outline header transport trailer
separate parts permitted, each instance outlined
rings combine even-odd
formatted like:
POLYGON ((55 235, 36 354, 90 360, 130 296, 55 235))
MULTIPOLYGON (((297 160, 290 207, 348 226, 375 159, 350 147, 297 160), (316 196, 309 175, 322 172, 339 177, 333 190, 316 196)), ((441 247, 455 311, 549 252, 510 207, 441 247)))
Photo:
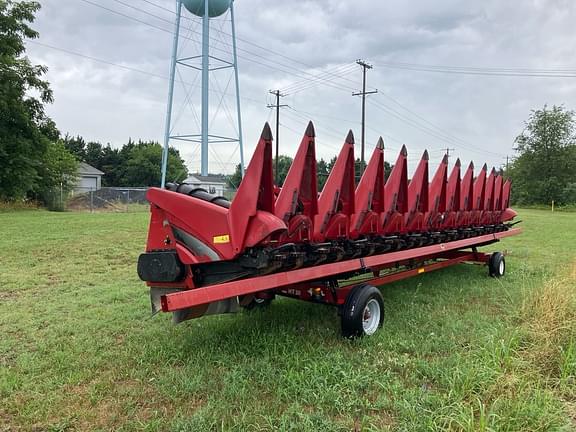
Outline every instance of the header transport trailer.
POLYGON ((138 275, 149 285, 153 312, 172 312, 175 323, 205 315, 233 312, 267 305, 278 295, 338 307, 343 335, 349 337, 371 335, 382 325, 384 316, 383 296, 377 286, 464 262, 486 264, 491 277, 502 277, 505 272, 505 258, 499 251, 488 255, 477 249, 521 232, 511 221, 517 215, 509 206, 511 184, 493 169, 489 173, 485 164, 475 176, 472 162, 463 173, 458 159, 450 172, 446 155, 429 182, 429 153, 424 153, 409 181, 407 170, 407 150, 403 146, 386 180, 384 169, 384 144, 380 139, 357 185, 355 179, 354 138, 350 131, 322 190, 318 194, 314 127, 310 122, 282 187, 276 187, 273 179, 272 134, 267 123, 233 201, 187 184, 167 184, 166 189, 152 188, 146 193, 152 209, 146 251, 138 259, 138 275))

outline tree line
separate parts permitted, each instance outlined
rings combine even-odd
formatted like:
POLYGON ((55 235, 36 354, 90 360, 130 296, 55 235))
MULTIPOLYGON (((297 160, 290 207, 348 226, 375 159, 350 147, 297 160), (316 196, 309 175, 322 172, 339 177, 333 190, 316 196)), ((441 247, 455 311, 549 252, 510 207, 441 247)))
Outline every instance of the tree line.
MULTIPOLYGON (((26 0, 0 0, 0 200, 36 199, 48 203, 53 193, 71 190, 77 182, 78 162, 84 161, 104 172, 103 181, 104 186, 157 186, 160 182, 162 147, 154 141, 129 141, 118 149, 98 142, 87 142, 81 137, 62 136, 56 125, 45 112, 45 106, 53 102, 53 93, 45 77, 47 66, 32 64, 25 52, 25 40, 38 38, 38 34, 31 26, 40 7, 39 2, 26 0)), ((549 204, 553 201, 560 205, 576 204, 576 125, 574 112, 562 106, 545 107, 531 112, 524 130, 516 139, 516 155, 506 168, 505 175, 513 180, 512 202, 519 205, 549 204)), ((176 149, 169 148, 168 180, 181 181, 189 175, 185 164, 176 149)), ((320 159, 317 166, 319 191, 321 190, 335 161, 335 157, 329 161, 320 159)), ((289 156, 279 156, 279 186, 283 183, 292 161, 289 156)), ((231 188, 236 188, 241 181, 240 166, 227 180, 231 188)), ((356 179, 360 177, 361 163, 356 159, 356 179)), ((386 164, 386 176, 392 167, 386 164)))
MULTIPOLYGON (((576 205, 576 114, 562 106, 545 106, 541 109, 532 111, 521 134, 515 138, 515 155, 510 163, 501 169, 505 177, 512 179, 512 204, 517 205, 549 205, 553 202, 557 205, 576 205)), ((321 159, 317 162, 318 190, 322 189, 337 158, 333 157, 329 162, 321 159)), ((278 171, 279 186, 282 185, 292 162, 291 156, 279 156, 278 171)), ((236 189, 242 177, 239 164, 234 173, 228 179, 229 187, 236 189)), ((355 160, 355 177, 358 182, 362 172, 360 159, 355 160)), ((385 161, 385 178, 387 178, 393 166, 385 161)))
MULTIPOLYGON (((118 149, 95 142, 85 142, 82 137, 62 136, 56 125, 45 112, 45 106, 53 102, 53 93, 48 82, 44 77, 47 69, 44 65, 33 65, 25 53, 25 40, 38 38, 38 33, 30 27, 41 4, 35 1, 0 0, 0 200, 4 201, 28 199, 35 199, 50 206, 55 195, 59 196, 73 189, 77 181, 79 161, 84 161, 104 172, 103 183, 109 186, 159 186, 162 148, 157 142, 130 141, 118 149)), ((177 182, 185 179, 188 173, 184 162, 176 149, 170 147, 167 177, 177 182)))
MULTIPOLYGON (((317 173, 317 190, 321 191, 328 178, 330 172, 336 161, 337 157, 335 156, 327 162, 322 158, 318 160, 316 165, 317 173)), ((279 155, 278 160, 278 186, 282 186, 284 182, 293 161, 292 157, 284 155, 279 155)), ((238 188, 242 177, 241 174, 241 167, 239 163, 235 168, 235 172, 227 178, 228 187, 234 190, 238 188)), ((357 183, 361 177, 363 170, 363 165, 361 159, 357 158, 355 161, 355 177, 357 183)), ((387 179, 392 167, 386 160, 384 163, 385 179, 387 179)), ((273 171, 274 169, 274 177, 276 180, 276 165, 274 160, 273 171)))
MULTIPOLYGON (((161 174, 162 146, 156 141, 141 141, 135 142, 131 139, 119 148, 113 148, 110 144, 104 145, 98 142, 86 141, 80 136, 73 137, 66 135, 62 140, 64 147, 80 161, 83 161, 103 172, 102 181, 102 186, 129 187, 136 187, 159 186, 161 174)), ((178 151, 174 147, 169 147, 167 170, 167 180, 182 182, 189 175, 185 163, 178 151)))
POLYGON ((506 175, 512 179, 512 201, 518 205, 532 205, 543 204, 550 205, 553 200, 556 204, 563 205, 576 204, 576 128, 575 113, 561 106, 545 107, 541 109, 532 111, 523 131, 515 140, 517 154, 506 171, 506 175))
POLYGON ((69 186, 72 181, 68 174, 75 172, 76 161, 59 140, 59 133, 54 122, 45 114, 44 105, 53 102, 53 94, 47 81, 42 78, 48 69, 44 66, 33 65, 25 55, 25 45, 24 40, 37 38, 38 34, 28 24, 34 21, 34 14, 41 7, 37 2, 1 0, 0 5, 0 199, 6 200, 23 198, 30 195, 46 196, 50 190, 60 185, 69 186))

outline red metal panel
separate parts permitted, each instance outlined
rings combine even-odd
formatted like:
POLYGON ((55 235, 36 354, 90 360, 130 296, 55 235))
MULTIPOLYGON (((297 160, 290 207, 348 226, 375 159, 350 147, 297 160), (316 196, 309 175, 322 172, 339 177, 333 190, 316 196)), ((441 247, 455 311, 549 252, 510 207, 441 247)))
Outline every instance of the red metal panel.
POLYGON ((483 210, 481 214, 480 221, 481 224, 491 224, 494 212, 494 194, 496 175, 496 171, 494 167, 490 173, 486 180, 484 201, 483 206, 483 210))
POLYGON ((428 209, 428 189, 429 185, 428 178, 428 164, 429 158, 428 153, 425 149, 424 153, 408 186, 408 212, 405 218, 405 225, 406 231, 418 231, 424 229, 424 216, 428 209))
POLYGON ((503 186, 502 199, 502 210, 503 210, 507 209, 510 205, 510 200, 511 184, 511 180, 507 179, 504 184, 503 186))
MULTIPOLYGON (((234 252, 238 253, 244 250, 247 233, 251 219, 255 217, 259 210, 274 214, 274 189, 272 163, 272 134, 268 123, 266 123, 255 151, 246 171, 235 198, 232 202, 228 214, 228 220, 231 242, 234 252)), ((257 232, 252 234, 257 237, 257 232)), ((284 230, 288 228, 284 224, 284 230)), ((265 238, 268 233, 260 239, 265 238)))
MULTIPOLYGON (((171 226, 182 229, 200 241, 208 248, 213 250, 223 259, 232 259, 236 254, 229 243, 214 244, 213 239, 217 236, 229 235, 229 230, 227 217, 228 209, 186 195, 157 188, 150 188, 145 196, 152 205, 152 218, 149 233, 149 242, 147 246, 148 250, 161 248, 158 243, 167 232, 172 232, 171 226), (154 210, 154 206, 160 207, 161 211, 154 210)), ((192 263, 185 256, 180 256, 184 263, 191 264, 207 261, 211 261, 211 259, 198 256, 192 263)), ((175 240, 172 236, 170 244, 175 245, 175 240)))
POLYGON ((458 215, 456 224, 461 227, 465 227, 471 224, 472 220, 471 215, 472 217, 474 190, 474 165, 471 161, 468 168, 466 171, 461 183, 460 210, 458 215))
POLYGON ((403 218, 408 208, 408 203, 407 199, 408 195, 407 156, 407 150, 403 144, 399 155, 385 184, 385 210, 382 219, 383 232, 386 234, 400 233, 404 227, 403 218))
POLYGON ((314 239, 317 241, 323 241, 326 239, 344 238, 349 236, 349 218, 354 213, 355 197, 354 199, 355 188, 354 143, 354 139, 352 131, 349 132, 341 151, 331 171, 318 200, 318 214, 315 219, 314 224, 314 239))
POLYGON ((499 212, 503 210, 502 205, 502 194, 503 180, 502 175, 497 175, 496 180, 495 178, 494 195, 494 211, 499 212))
POLYGON ((331 277, 367 268, 377 267, 386 264, 437 254, 441 254, 450 251, 487 243, 506 237, 521 233, 521 229, 512 229, 507 231, 468 239, 390 253, 317 266, 251 278, 188 290, 167 295, 162 297, 162 311, 167 312, 195 306, 236 296, 289 286, 295 284, 331 277))
POLYGON ((488 165, 484 164, 474 183, 473 200, 473 205, 472 218, 471 222, 476 225, 481 223, 481 219, 484 208, 484 204, 486 188, 487 166, 488 165))
POLYGON ((494 190, 496 175, 496 171, 494 167, 491 172, 486 181, 486 185, 484 201, 484 210, 489 211, 494 211, 494 190))
POLYGON ((361 235, 372 234, 378 234, 381 230, 380 218, 384 208, 384 143, 381 137, 380 138, 355 192, 355 212, 351 220, 351 237, 356 238, 361 235))
POLYGON ((456 226, 458 212, 460 211, 461 181, 461 164, 460 159, 457 159, 449 178, 447 186, 447 212, 443 227, 448 228, 452 228, 456 226))
POLYGON ((473 209, 473 195, 474 187, 473 189, 474 175, 474 165, 471 161, 466 171, 461 183, 461 205, 460 210, 465 211, 469 211, 473 209))
POLYGON ((281 242, 307 241, 311 240, 313 230, 313 222, 318 210, 317 177, 317 170, 315 154, 315 134, 313 123, 310 122, 302 140, 275 204, 275 214, 288 225, 288 232, 281 238, 281 242))
POLYGON ((438 229, 444 221, 444 217, 447 210, 447 180, 448 160, 448 156, 445 154, 429 186, 429 210, 425 218, 427 227, 434 229, 438 229))

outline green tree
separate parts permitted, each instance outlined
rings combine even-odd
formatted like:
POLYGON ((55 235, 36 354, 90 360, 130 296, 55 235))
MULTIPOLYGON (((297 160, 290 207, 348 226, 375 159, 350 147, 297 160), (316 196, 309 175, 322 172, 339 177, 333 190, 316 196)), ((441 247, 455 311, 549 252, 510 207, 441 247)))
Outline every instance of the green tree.
POLYGON ((120 186, 122 183, 122 178, 124 177, 125 165, 127 155, 122 153, 117 149, 112 148, 110 144, 108 144, 102 148, 102 154, 100 160, 100 164, 97 168, 105 173, 102 179, 103 183, 103 186, 109 187, 120 186))
POLYGON ((98 142, 88 142, 86 145, 85 156, 84 160, 86 163, 99 169, 102 165, 103 150, 103 146, 98 142))
POLYGON ((63 139, 63 143, 66 149, 75 156, 78 161, 84 161, 86 157, 86 143, 84 139, 80 136, 73 137, 68 134, 66 134, 63 139))
POLYGON ((234 173, 226 177, 227 183, 229 188, 233 190, 237 190, 239 186, 242 179, 241 168, 241 164, 237 164, 235 168, 235 169, 234 173))
MULTIPOLYGON (((278 161, 279 181, 279 186, 282 186, 287 175, 290 167, 293 161, 291 157, 283 155, 279 155, 278 161)), ((239 186, 242 179, 241 170, 241 165, 237 163, 234 173, 227 177, 227 181, 228 185, 231 189, 236 190, 239 186)), ((276 167, 274 158, 273 163, 273 167, 274 177, 275 179, 275 171, 276 167)))
POLYGON ((35 39, 39 34, 28 25, 34 21, 40 3, 33 1, 0 0, 0 167, 0 199, 14 199, 21 198, 31 191, 38 191, 41 183, 41 164, 49 149, 50 141, 57 138, 58 132, 53 123, 44 113, 44 104, 52 102, 53 98, 48 82, 42 79, 47 70, 45 66, 33 65, 25 55, 25 39, 35 39))
MULTIPOLYGON (((161 179, 162 146, 158 143, 154 142, 140 142, 137 144, 133 144, 128 147, 124 173, 121 182, 120 186, 159 186, 161 179)), ((188 171, 178 151, 178 150, 169 147, 167 181, 182 182, 188 175, 188 171)))
MULTIPOLYGON (((293 158, 285 155, 279 155, 278 160, 278 186, 282 186, 285 180, 289 170, 293 162, 293 158)), ((274 160, 274 167, 273 165, 274 174, 274 178, 276 178, 276 165, 274 160)))
POLYGON ((560 106, 546 107, 540 110, 534 110, 526 124, 525 130, 516 139, 518 156, 513 161, 507 173, 511 178, 514 185, 512 189, 514 202, 521 204, 548 204, 552 201, 561 204, 567 204, 566 199, 571 199, 571 193, 568 184, 573 183, 576 176, 576 144, 574 112, 560 106))
POLYGON ((52 210, 63 210, 66 196, 74 187, 77 181, 78 161, 67 149, 61 139, 53 142, 49 142, 44 159, 40 166, 39 170, 42 181, 38 187, 38 196, 47 207, 52 210))
POLYGON ((317 163, 317 191, 321 191, 328 177, 330 171, 328 163, 323 159, 321 158, 317 163))

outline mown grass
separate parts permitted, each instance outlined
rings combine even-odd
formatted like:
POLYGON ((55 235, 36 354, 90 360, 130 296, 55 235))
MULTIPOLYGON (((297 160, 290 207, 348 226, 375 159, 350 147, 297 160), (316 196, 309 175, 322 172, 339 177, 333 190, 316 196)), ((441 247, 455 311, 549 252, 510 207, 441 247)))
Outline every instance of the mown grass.
POLYGON ((575 260, 576 218, 574 214, 526 210, 520 212, 525 233, 493 247, 509 250, 507 277, 497 280, 489 278, 485 267, 461 265, 383 287, 386 304, 385 327, 373 337, 352 341, 340 338, 338 318, 334 309, 283 299, 274 302, 268 310, 207 318, 172 326, 168 314, 150 318, 147 288, 136 277, 135 262, 146 241, 147 213, 55 213, 28 211, 0 214, 0 430, 91 430, 258 431, 281 430, 308 431, 452 430, 456 431, 499 430, 572 430, 576 428, 576 264, 575 260))

